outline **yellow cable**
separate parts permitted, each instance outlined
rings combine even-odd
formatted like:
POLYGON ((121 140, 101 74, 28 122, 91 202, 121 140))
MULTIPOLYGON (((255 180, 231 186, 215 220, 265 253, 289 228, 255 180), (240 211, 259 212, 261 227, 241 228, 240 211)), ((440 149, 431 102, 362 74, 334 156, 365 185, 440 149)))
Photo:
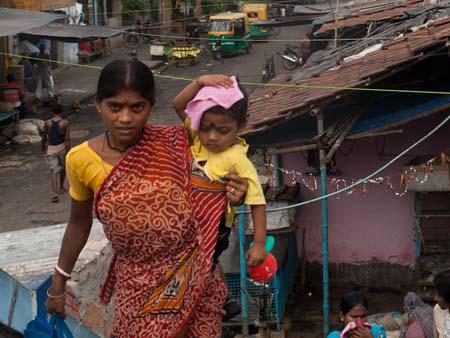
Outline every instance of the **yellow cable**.
MULTIPOLYGON (((263 87, 266 88, 287 88, 310 89, 328 89, 338 91, 372 92, 404 93, 411 94, 421 94, 444 95, 450 95, 450 92, 444 91, 434 91, 418 90, 400 89, 378 88, 345 87, 336 86, 318 85, 296 84, 267 83, 245 82, 240 83, 245 86, 263 87)), ((100 70, 104 67, 89 65, 84 65, 60 61, 52 60, 9 53, 0 52, 1 55, 7 55, 7 56, 23 58, 39 61, 50 62, 65 65, 98 70, 100 70)), ((160 78, 174 80, 191 82, 195 80, 193 78, 189 78, 158 74, 154 74, 155 77, 160 78)))

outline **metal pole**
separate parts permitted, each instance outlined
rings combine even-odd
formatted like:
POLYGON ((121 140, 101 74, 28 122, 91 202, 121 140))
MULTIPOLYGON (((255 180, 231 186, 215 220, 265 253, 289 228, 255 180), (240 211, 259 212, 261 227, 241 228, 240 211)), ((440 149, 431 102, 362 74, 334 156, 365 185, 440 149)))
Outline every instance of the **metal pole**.
POLYGON ((107 6, 107 0, 103 0, 103 6, 104 20, 105 26, 107 23, 108 18, 107 11, 108 13, 107 6))
POLYGON ((98 14, 99 16, 98 9, 98 0, 93 0, 93 4, 94 20, 94 26, 98 26, 99 25, 98 14))
MULTIPOLYGON (((245 257, 245 222, 246 218, 245 213, 240 213, 239 220, 239 237, 240 259, 240 276, 241 298, 241 307, 242 329, 242 333, 244 337, 249 336, 249 329, 248 306, 248 301, 247 296, 244 290, 247 290, 247 267, 245 257)), ((245 207, 243 204, 240 208, 240 212, 245 212, 245 207)))
MULTIPOLYGON (((329 272, 328 231, 328 210, 327 199, 325 198, 321 200, 322 218, 322 248, 323 282, 323 333, 325 338, 327 337, 329 330, 329 272)), ((325 149, 319 146, 321 183, 321 195, 323 196, 327 195, 326 176, 327 178, 326 169, 326 158, 325 149)), ((318 111, 316 116, 317 118, 317 127, 319 135, 323 134, 324 130, 323 114, 322 111, 318 111)))

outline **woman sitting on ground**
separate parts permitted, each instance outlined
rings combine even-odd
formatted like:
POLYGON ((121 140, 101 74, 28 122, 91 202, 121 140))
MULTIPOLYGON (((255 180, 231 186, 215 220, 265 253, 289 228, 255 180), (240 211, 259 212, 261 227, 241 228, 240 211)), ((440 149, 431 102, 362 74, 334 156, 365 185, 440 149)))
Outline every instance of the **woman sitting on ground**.
POLYGON ((412 292, 410 292, 405 296, 404 302, 405 310, 408 316, 407 324, 405 328, 402 333, 402 338, 433 338, 433 310, 430 306, 425 304, 419 296, 412 292))
POLYGON ((368 312, 368 302, 366 297, 361 291, 353 291, 344 295, 341 299, 340 305, 339 320, 343 325, 341 331, 334 331, 329 334, 327 338, 386 338, 386 332, 383 326, 374 324, 370 324, 367 322, 368 312))

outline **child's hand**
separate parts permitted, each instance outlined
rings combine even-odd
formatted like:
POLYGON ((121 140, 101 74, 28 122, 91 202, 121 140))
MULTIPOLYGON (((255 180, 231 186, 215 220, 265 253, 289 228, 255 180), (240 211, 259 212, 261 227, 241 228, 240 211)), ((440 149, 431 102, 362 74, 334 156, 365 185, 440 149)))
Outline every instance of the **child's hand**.
POLYGON ((209 75, 203 75, 198 78, 197 81, 200 86, 204 86, 223 87, 228 88, 232 87, 233 83, 233 81, 228 76, 221 74, 211 74, 209 75))
POLYGON ((263 263, 266 257, 266 252, 265 243, 255 243, 247 252, 245 256, 245 257, 247 261, 247 265, 250 267, 255 267, 263 263))

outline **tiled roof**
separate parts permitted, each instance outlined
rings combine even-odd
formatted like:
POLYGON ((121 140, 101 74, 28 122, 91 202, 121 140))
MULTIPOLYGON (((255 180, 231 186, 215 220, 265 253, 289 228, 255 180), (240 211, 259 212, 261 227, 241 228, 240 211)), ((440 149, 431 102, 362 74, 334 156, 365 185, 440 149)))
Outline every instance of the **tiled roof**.
MULTIPOLYGON (((371 23, 372 22, 380 22, 401 17, 406 13, 404 12, 420 8, 424 8, 424 0, 409 0, 404 4, 390 5, 370 9, 364 8, 351 8, 338 19, 337 26, 338 29, 371 23)), ((332 19, 325 23, 314 34, 317 36, 332 31, 336 28, 336 23, 332 19)), ((427 6, 431 8, 435 6, 427 6)))
POLYGON ((450 18, 434 21, 427 27, 411 33, 406 34, 402 37, 384 43, 381 49, 370 53, 360 58, 342 63, 341 65, 321 72, 309 78, 292 81, 296 73, 279 75, 270 84, 284 84, 292 87, 270 86, 256 90, 250 95, 249 118, 247 126, 243 133, 245 135, 256 134, 268 129, 275 123, 285 121, 310 111, 312 104, 337 95, 343 88, 358 87, 366 87, 375 82, 382 76, 390 75, 400 70, 402 65, 421 58, 425 58, 436 53, 444 47, 450 34, 450 18))

